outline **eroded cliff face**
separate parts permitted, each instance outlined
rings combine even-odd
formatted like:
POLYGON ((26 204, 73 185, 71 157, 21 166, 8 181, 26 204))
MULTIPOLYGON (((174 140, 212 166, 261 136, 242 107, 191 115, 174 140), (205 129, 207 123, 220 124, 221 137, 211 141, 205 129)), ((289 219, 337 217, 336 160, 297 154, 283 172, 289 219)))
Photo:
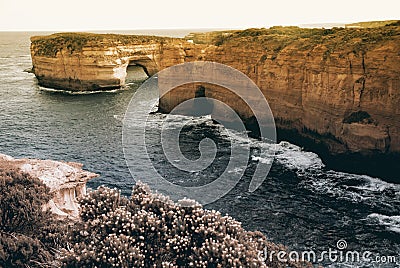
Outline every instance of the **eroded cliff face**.
POLYGON ((91 91, 113 89, 118 88, 124 85, 128 65, 141 65, 150 77, 160 70, 169 66, 185 62, 192 57, 191 49, 197 47, 184 40, 171 38, 138 36, 131 36, 107 34, 70 33, 31 37, 31 50, 33 69, 40 85, 53 88, 74 91, 91 91))
MULTIPOLYGON (((118 87, 124 84, 126 65, 136 64, 144 67, 150 75, 164 68, 180 63, 197 60, 213 61, 225 64, 240 70, 252 79, 259 87, 268 101, 275 118, 278 129, 296 130, 299 134, 327 147, 331 154, 354 153, 368 155, 400 153, 400 27, 389 26, 373 29, 302 29, 295 27, 277 27, 269 29, 254 29, 242 31, 233 31, 216 34, 214 38, 207 36, 207 40, 194 44, 183 39, 147 37, 140 42, 117 42, 118 38, 106 42, 104 37, 87 42, 78 50, 69 49, 66 41, 58 43, 53 52, 43 49, 43 44, 49 44, 49 40, 60 37, 33 37, 31 46, 34 71, 40 83, 45 86, 75 90, 89 90, 114 87, 118 87)), ((204 85, 204 95, 219 99, 230 105, 245 118, 252 118, 248 109, 241 104, 233 94, 209 85, 204 85)), ((160 109, 167 112, 181 102, 196 95, 197 87, 189 86, 176 89, 160 100, 160 109)))
POLYGON ((321 35, 319 40, 310 40, 310 38, 300 38, 293 40, 281 40, 289 44, 281 47, 277 41, 279 34, 274 36, 264 35, 252 36, 250 31, 247 36, 228 38, 221 46, 210 46, 206 51, 204 59, 229 65, 245 73, 258 85, 271 106, 278 128, 295 129, 304 135, 322 141, 332 153, 358 152, 365 154, 400 152, 400 28, 390 27, 382 32, 362 29, 356 30, 341 30, 336 33, 321 35))
POLYGON ((45 209, 49 208, 54 213, 60 216, 67 216, 75 218, 79 215, 79 205, 77 199, 78 198, 86 194, 86 182, 93 178, 98 177, 98 174, 82 170, 82 164, 71 162, 62 162, 50 160, 26 159, 16 159, 8 155, 0 154, 0 168, 7 170, 18 170, 27 173, 33 177, 37 177, 46 185, 50 188, 50 192, 54 195, 45 208, 45 209))

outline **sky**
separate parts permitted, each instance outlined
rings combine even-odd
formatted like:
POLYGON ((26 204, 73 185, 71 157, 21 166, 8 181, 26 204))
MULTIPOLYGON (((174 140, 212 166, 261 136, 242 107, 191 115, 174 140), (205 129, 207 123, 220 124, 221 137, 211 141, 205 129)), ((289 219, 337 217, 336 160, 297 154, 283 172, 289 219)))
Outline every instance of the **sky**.
POLYGON ((326 0, 308 0, 300 1, 278 0, 274 1, 266 0, 199 0, 195 1, 187 0, 107 0, 68 0, 64 1, 50 0, 0 0, 0 31, 77 31, 102 30, 166 29, 191 29, 208 28, 241 29, 255 27, 268 27, 278 25, 295 25, 329 23, 343 23, 378 20, 400 19, 400 0, 326 0))

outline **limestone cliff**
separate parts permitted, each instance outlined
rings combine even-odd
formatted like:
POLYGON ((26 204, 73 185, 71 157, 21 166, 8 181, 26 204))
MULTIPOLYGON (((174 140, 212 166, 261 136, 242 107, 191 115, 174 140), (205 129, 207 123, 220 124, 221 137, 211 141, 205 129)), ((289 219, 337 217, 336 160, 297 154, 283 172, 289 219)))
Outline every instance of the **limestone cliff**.
POLYGON ((52 212, 61 216, 66 216, 77 217, 79 214, 79 205, 76 199, 86 194, 86 182, 89 180, 98 176, 97 174, 82 170, 82 164, 71 162, 62 162, 50 160, 26 159, 16 159, 8 155, 0 154, 0 168, 7 170, 19 170, 39 179, 50 188, 50 192, 54 195, 47 206, 52 212))
POLYGON ((144 67, 145 72, 150 76, 154 74, 159 70, 169 66, 185 62, 193 56, 191 49, 197 47, 184 40, 152 36, 135 36, 111 34, 65 33, 46 36, 31 37, 31 50, 33 69, 40 85, 53 88, 71 90, 71 91, 115 89, 124 85, 128 65, 138 65, 144 67))
MULTIPOLYGON (((331 154, 354 153, 369 155, 400 153, 400 26, 394 25, 368 29, 303 29, 296 27, 275 27, 268 29, 252 29, 241 31, 216 32, 212 34, 200 35, 193 34, 187 38, 192 40, 166 38, 88 34, 84 39, 80 34, 59 34, 43 37, 33 37, 31 49, 34 71, 41 85, 74 90, 89 90, 123 86, 127 65, 134 64, 143 66, 149 75, 169 66, 187 61, 202 60, 213 61, 229 65, 243 72, 257 84, 270 104, 278 129, 296 130, 299 134, 325 146, 331 154), (82 43, 76 41, 83 38, 82 43)), ((226 91, 205 85, 205 96, 211 96, 230 104, 247 119, 252 117, 237 100, 226 91)), ((196 96, 195 87, 180 88, 169 95, 168 99, 160 100, 160 109, 167 111, 182 101, 196 96)))
POLYGON ((220 46, 210 46, 206 51, 204 59, 224 63, 240 70, 250 77, 260 88, 269 102, 279 128, 296 129, 307 135, 317 134, 324 137, 327 144, 332 152, 339 153, 348 151, 368 153, 383 152, 400 152, 400 27, 384 27, 376 29, 301 29, 294 27, 277 27, 269 29, 250 30, 231 33, 227 36, 215 37, 220 46), (357 114, 363 114, 364 117, 357 118, 357 114))

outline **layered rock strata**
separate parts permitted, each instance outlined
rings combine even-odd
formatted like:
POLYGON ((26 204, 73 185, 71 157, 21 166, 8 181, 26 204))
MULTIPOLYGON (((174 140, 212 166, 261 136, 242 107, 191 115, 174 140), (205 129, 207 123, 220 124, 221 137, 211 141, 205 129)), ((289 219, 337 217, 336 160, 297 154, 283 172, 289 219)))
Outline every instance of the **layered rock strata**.
POLYGON ((31 37, 31 50, 33 69, 40 85, 53 88, 74 91, 90 90, 90 91, 114 89, 125 85, 126 72, 128 65, 138 65, 143 67, 145 72, 150 76, 155 74, 159 70, 177 64, 185 62, 188 58, 192 57, 193 51, 197 46, 181 39, 146 36, 134 36, 107 34, 64 33, 47 36, 31 37))
POLYGON ((50 160, 28 159, 16 159, 8 155, 0 154, 0 168, 6 170, 17 170, 29 174, 30 176, 39 178, 44 184, 48 186, 53 197, 44 209, 48 208, 54 213, 60 216, 69 216, 74 218, 79 215, 79 205, 76 199, 86 194, 86 182, 93 178, 98 177, 98 174, 86 171, 82 169, 83 164, 72 162, 62 162, 50 160))
MULTIPOLYGON (((141 65, 149 75, 172 65, 196 60, 213 61, 231 66, 243 72, 256 83, 268 101, 275 118, 278 130, 294 130, 301 135, 323 145, 332 154, 388 155, 400 153, 400 26, 393 25, 370 29, 303 29, 295 27, 275 27, 268 29, 251 29, 243 31, 216 32, 201 39, 203 35, 191 34, 190 40, 169 38, 107 35, 59 34, 43 37, 33 37, 31 49, 34 72, 41 85, 72 90, 90 90, 119 87, 124 84, 127 65, 141 65), (80 38, 85 40, 79 43, 80 38)), ((203 95, 213 97, 233 105, 234 109, 246 119, 252 118, 248 108, 240 104, 237 97, 228 91, 208 85, 204 85, 203 95)), ((160 100, 160 109, 167 112, 186 99, 196 97, 199 87, 189 86, 178 88, 160 100)))

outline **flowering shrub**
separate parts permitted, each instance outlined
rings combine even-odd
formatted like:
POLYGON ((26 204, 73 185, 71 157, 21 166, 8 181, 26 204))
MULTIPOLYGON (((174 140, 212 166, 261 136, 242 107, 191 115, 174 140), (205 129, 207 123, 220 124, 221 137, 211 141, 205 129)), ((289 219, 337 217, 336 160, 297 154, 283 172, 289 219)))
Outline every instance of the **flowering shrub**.
POLYGON ((288 267, 301 267, 301 263, 282 263, 275 259, 264 262, 258 258, 258 253, 266 247, 270 250, 279 251, 285 248, 268 242, 260 232, 247 232, 242 228, 240 223, 228 216, 222 216, 219 212, 206 210, 198 203, 187 199, 174 203, 169 198, 159 194, 153 194, 147 185, 139 183, 135 186, 130 199, 120 195, 118 190, 101 187, 80 199, 81 207, 80 221, 73 222, 56 220, 49 212, 42 209, 51 197, 49 190, 40 180, 19 172, 11 171, 0 171, 0 267, 96 267, 288 267))
MULTIPOLYGON (((287 267, 288 263, 280 263, 275 259, 268 263, 263 263, 258 257, 258 252, 267 246, 270 250, 282 250, 283 248, 268 242, 260 232, 247 232, 242 228, 240 223, 228 216, 222 216, 219 212, 206 210, 199 204, 190 200, 182 200, 176 204, 163 195, 152 193, 147 185, 138 182, 134 188, 130 199, 121 196, 118 190, 101 187, 82 198, 81 203, 81 221, 77 222, 70 234, 71 248, 64 251, 61 259, 65 267, 268 267, 287 267)), ((298 263, 288 264, 294 267, 301 267, 298 263)))

